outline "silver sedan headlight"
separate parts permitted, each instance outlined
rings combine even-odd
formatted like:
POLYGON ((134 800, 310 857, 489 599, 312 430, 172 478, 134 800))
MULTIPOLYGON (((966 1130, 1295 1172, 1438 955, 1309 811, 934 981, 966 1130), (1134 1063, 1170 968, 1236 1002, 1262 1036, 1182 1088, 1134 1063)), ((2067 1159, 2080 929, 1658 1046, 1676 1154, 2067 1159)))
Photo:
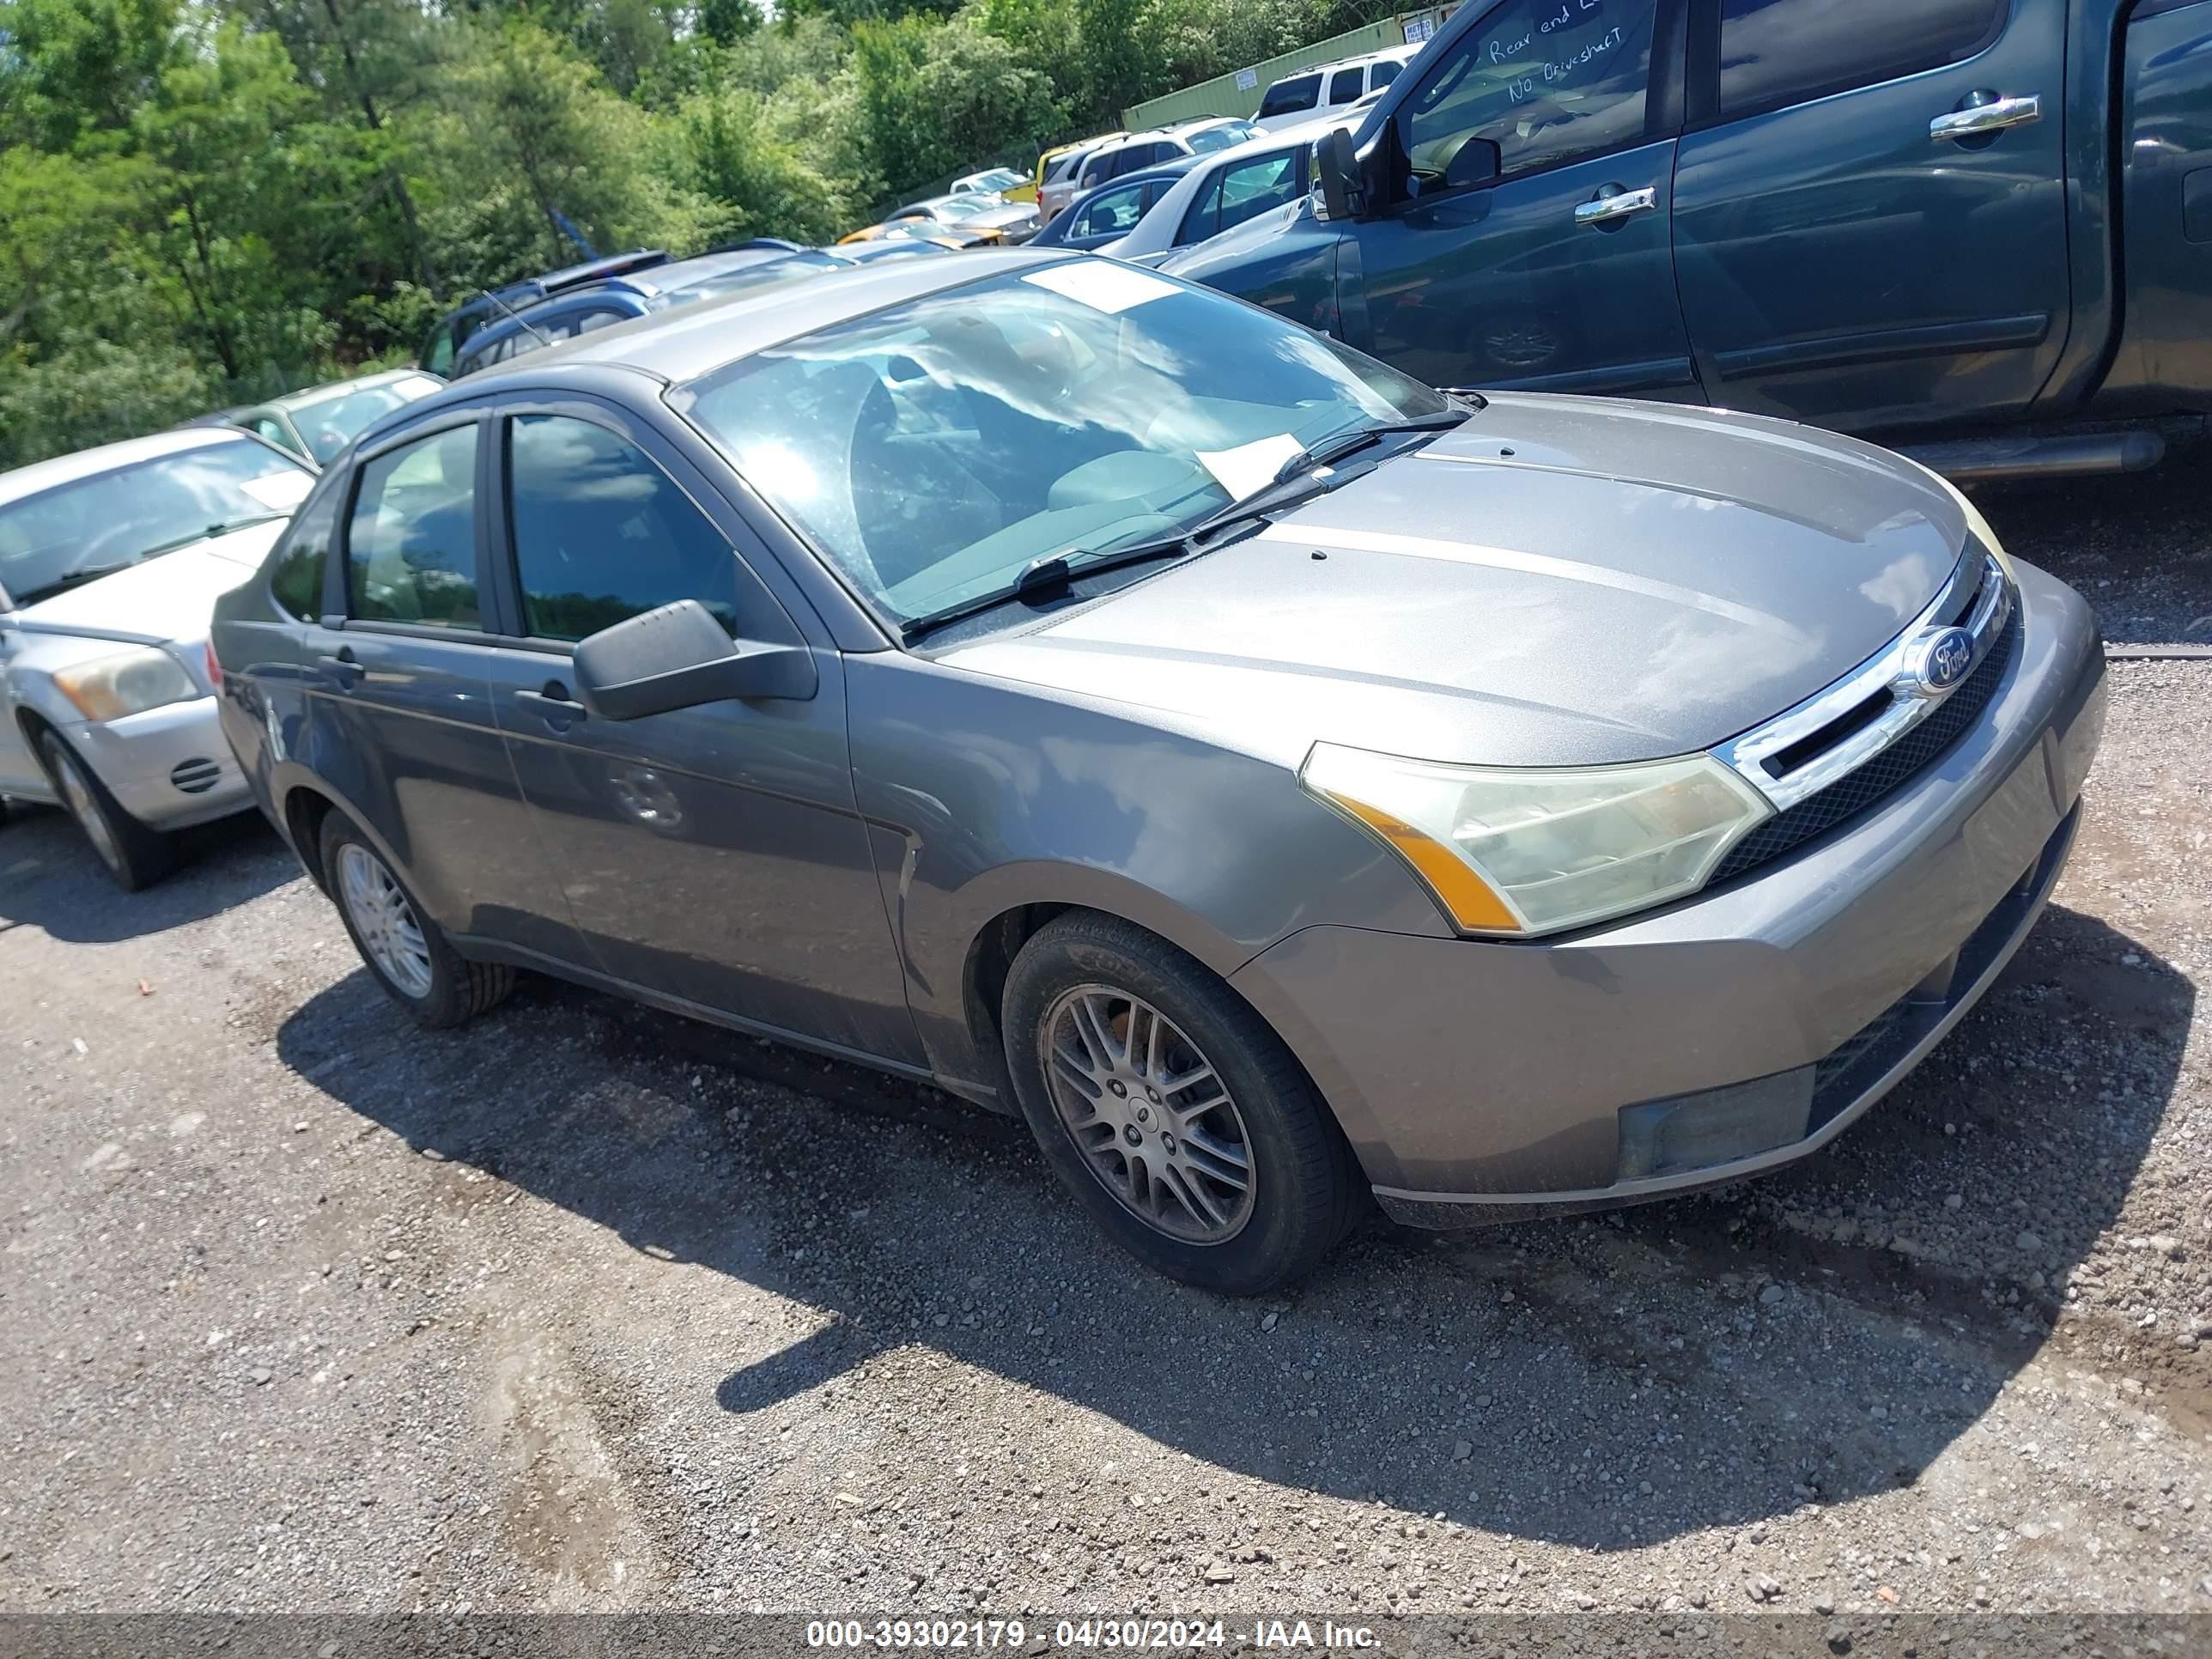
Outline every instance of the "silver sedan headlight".
POLYGON ((87 720, 105 722, 200 696, 200 692, 181 665, 167 653, 150 647, 136 647, 73 665, 52 674, 55 685, 87 720))
POLYGON ((1302 786, 1370 832, 1409 865, 1455 926, 1466 934, 1530 938, 1620 917, 1698 890, 1739 839, 1772 814, 1771 805, 1735 773, 1708 755, 1598 769, 1497 769, 1432 763, 1317 743, 1300 770, 1302 786))

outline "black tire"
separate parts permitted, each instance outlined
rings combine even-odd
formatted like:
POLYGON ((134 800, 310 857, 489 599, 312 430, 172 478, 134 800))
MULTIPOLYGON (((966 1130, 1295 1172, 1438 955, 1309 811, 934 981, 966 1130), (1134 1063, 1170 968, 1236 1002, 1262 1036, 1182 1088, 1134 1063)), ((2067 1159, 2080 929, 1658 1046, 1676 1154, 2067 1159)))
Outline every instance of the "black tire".
POLYGON ((506 965, 470 962, 459 955, 382 855, 342 811, 331 810, 324 819, 319 839, 319 863, 337 912, 364 964, 382 988, 422 1026, 434 1030, 454 1028, 492 1009, 513 991, 515 970, 506 965), (428 968, 427 987, 418 992, 403 984, 378 961, 343 891, 342 873, 349 848, 354 857, 366 856, 403 897, 422 944, 428 968))
POLYGON ((62 805, 84 834, 112 879, 125 892, 138 891, 172 872, 179 859, 174 838, 146 826, 125 810, 94 772, 77 758, 58 733, 50 729, 40 732, 37 749, 62 805))
POLYGON ((1072 912, 1045 926, 1025 944, 1012 965, 1002 1004, 1004 1050, 1021 1110, 1055 1172, 1109 1237, 1146 1266, 1183 1283, 1235 1297, 1267 1294, 1307 1276, 1354 1225, 1367 1206, 1368 1191, 1341 1131, 1299 1064, 1265 1021, 1223 981, 1186 953, 1130 923, 1094 913, 1072 912), (1249 1212, 1233 1235, 1212 1243, 1175 1237, 1139 1215, 1108 1183, 1055 1105, 1040 1048, 1043 1023, 1079 988, 1103 985, 1149 1002, 1212 1068, 1232 1100, 1249 1162, 1249 1212))

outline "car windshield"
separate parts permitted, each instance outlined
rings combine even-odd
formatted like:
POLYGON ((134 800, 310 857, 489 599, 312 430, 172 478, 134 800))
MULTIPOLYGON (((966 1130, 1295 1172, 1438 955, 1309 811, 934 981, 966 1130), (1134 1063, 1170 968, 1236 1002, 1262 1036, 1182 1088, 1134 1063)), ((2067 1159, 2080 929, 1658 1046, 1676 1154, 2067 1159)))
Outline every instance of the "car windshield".
POLYGON ((1237 122, 1188 132, 1182 136, 1194 154, 1204 155, 1231 148, 1262 136, 1262 130, 1250 124, 1237 122))
POLYGON ((314 483, 312 472, 266 444, 241 436, 138 462, 42 491, 0 507, 0 588, 16 607, 189 544, 220 529, 288 514, 314 483))
POLYGON ((1017 187, 1027 182, 1023 175, 1009 168, 998 168, 976 175, 966 182, 970 189, 990 191, 1000 191, 1017 187))
POLYGON ((319 463, 326 465, 362 431, 382 416, 441 389, 444 382, 428 376, 418 376, 353 390, 339 389, 311 399, 287 401, 285 407, 319 463))
POLYGON ((1181 532, 1265 484, 1299 451, 1368 424, 1441 413, 1450 406, 1439 394, 1392 369, 1265 311, 1136 269, 1086 258, 997 276, 886 309, 750 356, 688 385, 672 399, 863 597, 900 623, 1003 588, 1037 558, 1103 551, 1181 532))

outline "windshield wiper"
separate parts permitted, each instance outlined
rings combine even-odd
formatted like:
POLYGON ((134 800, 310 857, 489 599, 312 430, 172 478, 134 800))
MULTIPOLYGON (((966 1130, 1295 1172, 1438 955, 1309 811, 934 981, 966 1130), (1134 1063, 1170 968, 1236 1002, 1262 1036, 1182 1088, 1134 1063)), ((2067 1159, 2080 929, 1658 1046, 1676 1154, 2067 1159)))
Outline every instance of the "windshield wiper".
POLYGON ((1393 435, 1449 429, 1462 424, 1470 417, 1474 410, 1455 408, 1427 416, 1373 423, 1323 440, 1288 459, 1273 476, 1273 483, 1281 483, 1304 472, 1334 463, 1393 435))
POLYGON ((1224 529, 1265 519, 1328 490, 1343 480, 1322 476, 1322 466, 1395 434, 1448 429, 1464 422, 1474 410, 1461 408, 1403 421, 1376 423, 1324 442, 1288 461, 1270 483, 1232 501, 1183 532, 1093 554, 1076 550, 1033 558, 1010 584, 900 624, 901 641, 908 644, 942 627, 1007 604, 1060 591, 1076 576, 1170 556, 1189 557, 1207 550, 1224 529))
POLYGON ((1032 558, 1011 584, 901 623, 901 640, 908 644, 932 631, 1013 601, 1029 599, 1064 590, 1073 577, 1173 556, 1184 556, 1200 551, 1192 531, 1091 555, 1079 550, 1032 558))
POLYGON ((19 608, 27 607, 53 595, 83 586, 133 567, 137 561, 132 560, 68 572, 52 581, 17 597, 15 602, 19 608))
POLYGON ((269 511, 212 523, 189 533, 148 549, 140 556, 142 559, 175 550, 198 542, 292 516, 291 509, 269 511))

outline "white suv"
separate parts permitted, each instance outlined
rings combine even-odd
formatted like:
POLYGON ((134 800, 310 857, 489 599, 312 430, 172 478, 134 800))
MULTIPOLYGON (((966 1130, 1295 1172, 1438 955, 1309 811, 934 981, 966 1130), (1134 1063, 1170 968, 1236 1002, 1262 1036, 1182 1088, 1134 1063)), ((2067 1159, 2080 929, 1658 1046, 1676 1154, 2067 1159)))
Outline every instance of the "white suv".
POLYGON ((1183 156, 1206 155, 1233 148, 1260 135, 1255 124, 1236 118, 1209 118, 1170 128, 1133 134, 1093 149, 1082 160, 1074 190, 1079 195, 1118 177, 1183 156))
POLYGON ((1261 130, 1273 131, 1343 112, 1367 95, 1389 86, 1422 48, 1418 45, 1410 45, 1296 71, 1269 85, 1254 121, 1261 130))

